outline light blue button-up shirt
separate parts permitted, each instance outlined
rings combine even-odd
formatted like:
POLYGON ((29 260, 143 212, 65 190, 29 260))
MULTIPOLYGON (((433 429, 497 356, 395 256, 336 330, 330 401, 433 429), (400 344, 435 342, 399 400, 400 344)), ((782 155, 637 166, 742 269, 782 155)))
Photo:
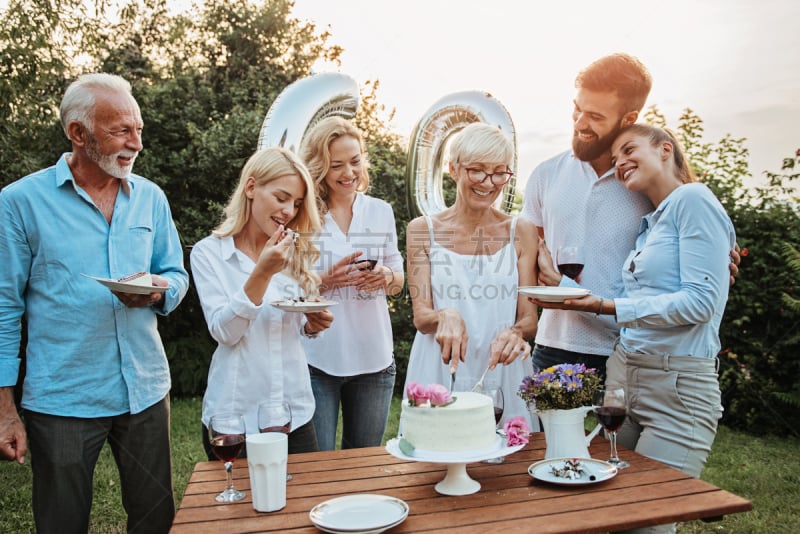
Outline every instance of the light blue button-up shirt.
POLYGON ((646 354, 688 356, 711 358, 716 356, 720 348, 718 332, 728 295, 730 252, 735 243, 734 227, 722 206, 705 184, 693 183, 678 187, 663 201, 653 213, 643 218, 635 248, 626 259, 622 271, 626 297, 615 299, 617 321, 622 327, 620 341, 626 351, 646 354))
POLYGON ((162 399, 170 389, 170 378, 166 355, 157 330, 157 314, 167 314, 179 304, 188 289, 188 276, 183 266, 183 252, 166 197, 154 183, 133 174, 124 182, 117 196, 110 225, 85 191, 75 184, 64 153, 55 166, 41 170, 7 186, 0 194, 0 257, 6 266, 0 281, 0 386, 14 386, 18 377, 22 314, 27 322, 26 375, 23 388, 22 407, 33 411, 61 416, 98 417, 140 412, 162 399), (116 279, 141 270, 169 279, 163 307, 128 308, 102 284, 80 274, 116 279))

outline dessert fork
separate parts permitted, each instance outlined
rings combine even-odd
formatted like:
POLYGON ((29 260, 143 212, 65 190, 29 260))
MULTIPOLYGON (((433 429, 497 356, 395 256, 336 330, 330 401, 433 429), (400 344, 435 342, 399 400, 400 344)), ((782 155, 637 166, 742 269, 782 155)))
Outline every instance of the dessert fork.
POLYGON ((475 385, 472 390, 472 392, 478 393, 482 393, 483 391, 483 383, 486 375, 489 370, 489 366, 487 364, 487 367, 481 376, 479 380, 475 385))

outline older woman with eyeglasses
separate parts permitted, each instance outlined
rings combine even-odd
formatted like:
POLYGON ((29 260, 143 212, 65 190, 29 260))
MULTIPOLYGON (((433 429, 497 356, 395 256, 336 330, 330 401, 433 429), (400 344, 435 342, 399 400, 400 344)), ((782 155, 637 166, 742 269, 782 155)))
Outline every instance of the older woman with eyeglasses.
POLYGON ((517 293, 518 286, 535 285, 537 277, 537 238, 532 223, 506 214, 495 207, 496 201, 512 175, 513 146, 505 134, 496 127, 475 122, 462 130, 451 142, 449 172, 457 187, 454 205, 435 215, 419 217, 410 222, 407 229, 407 269, 409 293, 412 299, 414 324, 418 331, 412 345, 406 383, 451 385, 451 372, 456 372, 454 391, 471 390, 488 367, 485 384, 502 388, 505 400, 504 419, 521 416, 534 428, 529 411, 517 392, 524 376, 532 372, 529 342, 536 334, 537 318, 535 306, 517 293))

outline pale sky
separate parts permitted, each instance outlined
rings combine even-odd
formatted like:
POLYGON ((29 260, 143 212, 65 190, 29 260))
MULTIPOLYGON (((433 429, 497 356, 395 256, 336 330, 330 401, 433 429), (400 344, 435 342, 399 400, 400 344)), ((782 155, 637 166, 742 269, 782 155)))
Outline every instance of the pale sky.
POLYGON ((380 79, 379 101, 397 113, 390 126, 406 139, 425 111, 441 97, 451 93, 475 89, 490 92, 509 110, 517 132, 520 184, 539 162, 570 147, 573 84, 576 73, 598 57, 620 50, 639 57, 652 73, 655 82, 647 106, 655 103, 673 127, 684 108, 690 107, 705 121, 705 140, 716 142, 725 134, 748 138, 751 172, 757 177, 765 170, 778 171, 782 160, 800 147, 800 3, 796 0, 674 0, 668 3, 643 0, 566 0, 559 2, 532 0, 295 0, 294 17, 315 22, 319 31, 327 29, 333 34, 329 42, 344 47, 341 67, 318 65, 318 71, 337 71, 349 75, 362 85, 367 80, 380 79))

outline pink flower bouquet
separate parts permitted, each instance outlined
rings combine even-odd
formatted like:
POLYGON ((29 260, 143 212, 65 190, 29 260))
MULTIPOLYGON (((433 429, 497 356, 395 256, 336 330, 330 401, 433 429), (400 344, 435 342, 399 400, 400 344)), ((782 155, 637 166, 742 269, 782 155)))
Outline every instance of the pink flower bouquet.
POLYGON ((415 382, 410 382, 406 388, 406 396, 410 406, 421 406, 427 403, 432 407, 445 406, 451 403, 455 400, 445 386, 438 384, 432 384, 427 386, 423 386, 415 382))
POLYGON ((504 430, 507 437, 507 446, 511 447, 519 445, 526 445, 529 440, 530 431, 524 418, 520 416, 517 416, 506 421, 504 425, 504 430))

